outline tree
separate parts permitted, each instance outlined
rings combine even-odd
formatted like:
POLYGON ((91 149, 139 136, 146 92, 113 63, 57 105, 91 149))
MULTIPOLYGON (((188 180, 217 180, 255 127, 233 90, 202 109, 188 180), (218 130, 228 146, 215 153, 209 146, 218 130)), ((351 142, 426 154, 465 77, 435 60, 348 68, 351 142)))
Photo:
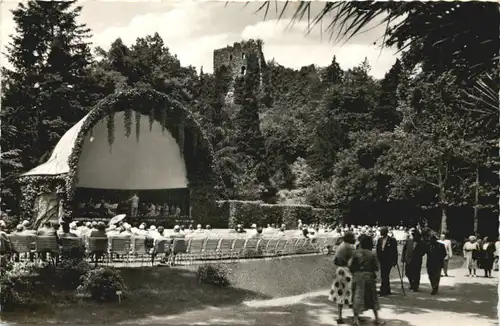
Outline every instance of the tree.
POLYGON ((249 162, 253 162, 251 169, 255 169, 255 179, 265 187, 269 187, 269 175, 267 167, 267 159, 266 150, 264 144, 264 139, 260 128, 259 109, 259 104, 255 92, 256 89, 255 76, 250 73, 250 63, 249 66, 249 71, 246 76, 240 76, 235 83, 235 102, 238 106, 237 110, 234 116, 233 122, 235 130, 234 137, 234 143, 243 160, 249 162))
POLYGON ((448 230, 448 211, 450 207, 456 207, 465 206, 470 195, 467 179, 463 172, 467 170, 466 158, 468 154, 466 149, 463 145, 463 140, 466 135, 468 122, 461 113, 461 99, 453 77, 449 74, 441 75, 437 77, 431 74, 422 74, 413 80, 412 94, 410 98, 403 100, 402 104, 411 108, 405 112, 411 112, 411 116, 402 120, 410 127, 397 129, 393 143, 387 155, 385 170, 392 178, 392 198, 405 198, 413 196, 420 192, 425 193, 429 204, 424 208, 437 207, 441 210, 441 219, 440 228, 443 233, 448 230))
MULTIPOLYGON (((16 28, 16 32, 8 46, 6 56, 14 69, 3 69, 5 90, 2 94, 2 103, 5 108, 10 108, 4 119, 17 129, 18 135, 5 143, 5 150, 20 150, 23 154, 21 162, 25 168, 31 168, 46 159, 52 148, 69 126, 81 119, 93 102, 89 89, 88 67, 92 59, 87 39, 91 36, 85 25, 76 22, 82 7, 74 7, 74 1, 62 2, 48 2, 30 1, 26 4, 20 3, 16 9, 12 11, 16 28)), ((6 130, 2 123, 2 131, 6 130)))
POLYGON ((382 131, 392 131, 396 125, 398 125, 401 120, 397 111, 398 103, 397 97, 398 99, 397 91, 403 72, 403 67, 401 62, 398 58, 395 63, 385 75, 380 84, 380 93, 376 110, 375 125, 382 131))
POLYGON ((342 69, 341 69, 339 64, 336 60, 336 56, 334 56, 330 65, 325 68, 324 69, 322 73, 322 80, 325 84, 330 85, 338 84, 342 81, 343 73, 342 69))
POLYGON ((368 74, 370 68, 367 59, 358 66, 349 70, 344 75, 343 83, 331 86, 325 93, 319 107, 314 113, 314 120, 310 121, 312 130, 314 130, 310 148, 311 154, 308 160, 310 165, 314 168, 321 177, 328 177, 332 175, 337 153, 343 149, 350 147, 349 134, 362 130, 370 130, 375 128, 376 101, 378 94, 378 88, 375 82, 368 74))
POLYGON ((2 137, 0 137, 0 165, 1 177, 0 181, 2 204, 12 209, 17 206, 16 203, 16 198, 15 183, 13 179, 20 172, 23 167, 21 159, 22 150, 18 149, 7 149, 7 144, 12 143, 13 138, 16 138, 18 134, 16 127, 8 121, 5 120, 4 117, 12 116, 9 108, 5 108, 0 111, 0 118, 2 122, 2 137))
POLYGON ((334 169, 332 180, 334 191, 332 204, 344 212, 346 217, 362 223, 372 223, 375 216, 379 222, 383 220, 394 222, 387 208, 391 182, 390 175, 383 173, 380 167, 384 162, 393 142, 393 135, 389 132, 381 133, 377 130, 355 132, 350 135, 352 145, 338 153, 334 169), (385 208, 385 212, 381 214, 381 208, 385 208))

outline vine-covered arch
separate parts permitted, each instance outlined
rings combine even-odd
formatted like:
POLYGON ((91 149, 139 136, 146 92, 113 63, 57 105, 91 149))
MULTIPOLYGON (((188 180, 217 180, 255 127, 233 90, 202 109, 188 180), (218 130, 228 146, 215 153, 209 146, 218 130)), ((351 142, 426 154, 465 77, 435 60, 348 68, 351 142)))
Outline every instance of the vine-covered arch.
MULTIPOLYGON (((71 209, 78 180, 78 173, 79 163, 86 137, 97 123, 106 119, 109 145, 112 147, 115 137, 114 114, 120 112, 124 112, 125 120, 125 137, 131 137, 133 129, 138 142, 140 138, 140 122, 141 116, 149 116, 150 131, 155 121, 159 122, 163 131, 167 131, 173 136, 180 148, 186 167, 191 206, 190 216, 197 221, 209 223, 215 213, 215 205, 216 195, 222 183, 216 169, 212 147, 201 127, 194 117, 192 113, 176 100, 169 96, 151 89, 131 89, 109 95, 98 103, 86 117, 77 132, 67 159, 68 169, 61 175, 56 176, 26 175, 20 179, 22 185, 32 197, 46 188, 48 184, 57 185, 58 192, 61 193, 61 188, 64 188, 64 219, 71 219, 71 209), (64 186, 60 185, 64 179, 64 186)), ((33 207, 34 197, 24 202, 24 209, 33 207)))

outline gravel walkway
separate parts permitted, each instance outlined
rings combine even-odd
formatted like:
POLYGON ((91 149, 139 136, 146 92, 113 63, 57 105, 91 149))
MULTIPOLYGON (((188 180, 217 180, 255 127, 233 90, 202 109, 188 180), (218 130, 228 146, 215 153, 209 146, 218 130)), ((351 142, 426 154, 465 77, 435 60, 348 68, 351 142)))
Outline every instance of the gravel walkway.
MULTIPOLYGON (((439 295, 430 296, 430 285, 427 275, 423 274, 420 293, 414 293, 407 291, 406 296, 402 295, 398 280, 393 280, 392 287, 394 295, 380 299, 382 307, 379 315, 386 321, 386 325, 403 326, 490 326, 497 325, 497 296, 498 272, 494 273, 492 278, 471 278, 465 277, 465 270, 461 269, 450 270, 451 277, 442 278, 439 295)), ((265 300, 247 301, 242 304, 223 308, 207 307, 203 309, 191 311, 177 315, 165 316, 153 316, 143 319, 124 322, 126 324, 210 325, 230 325, 234 326, 243 325, 261 326, 276 325, 309 325, 313 326, 328 325, 336 325, 335 318, 336 310, 327 299, 328 289, 299 295, 265 300)), ((352 311, 346 310, 346 317, 348 324, 352 324, 352 311)), ((364 316, 368 319, 372 319, 372 312, 366 312, 364 316)), ((366 321, 366 325, 373 324, 366 321)))

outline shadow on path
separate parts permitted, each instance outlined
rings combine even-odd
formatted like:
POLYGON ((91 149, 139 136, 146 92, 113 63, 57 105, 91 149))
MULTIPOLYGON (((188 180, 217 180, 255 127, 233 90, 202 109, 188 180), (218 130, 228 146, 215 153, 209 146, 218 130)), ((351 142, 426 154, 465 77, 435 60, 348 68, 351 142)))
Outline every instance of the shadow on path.
POLYGON ((381 298, 381 304, 390 306, 396 313, 402 313, 419 314, 435 310, 472 315, 481 318, 485 318, 493 320, 497 318, 496 308, 494 303, 497 302, 495 282, 489 281, 485 283, 474 282, 472 278, 469 283, 460 283, 452 285, 446 285, 440 286, 439 293, 435 296, 430 295, 431 289, 429 284, 423 284, 418 293, 409 292, 406 297, 400 295, 386 298, 381 298))

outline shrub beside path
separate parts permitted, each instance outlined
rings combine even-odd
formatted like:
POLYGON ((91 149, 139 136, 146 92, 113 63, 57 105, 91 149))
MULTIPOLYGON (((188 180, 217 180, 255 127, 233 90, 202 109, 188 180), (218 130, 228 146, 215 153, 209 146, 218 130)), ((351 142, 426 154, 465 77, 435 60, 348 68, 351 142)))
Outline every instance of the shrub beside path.
MULTIPOLYGON (((442 326, 446 325, 461 326, 490 326, 497 325, 497 295, 498 273, 493 273, 493 278, 469 278, 465 276, 466 270, 462 269, 455 269, 450 272, 451 277, 442 278, 439 295, 430 296, 430 284, 426 274, 422 274, 421 289, 418 293, 406 291, 406 297, 402 295, 398 279, 392 281, 393 296, 380 298, 382 309, 380 313, 381 317, 387 321, 386 325, 403 326, 442 326)), ((336 309, 327 299, 328 289, 299 295, 263 300, 246 301, 241 304, 223 308, 209 307, 191 311, 176 315, 162 316, 153 316, 143 319, 123 322, 125 324, 156 324, 163 323, 171 325, 252 325, 258 326, 273 325, 309 325, 313 326, 328 325, 335 325, 336 309)), ((345 314, 349 322, 352 316, 352 312, 348 309, 345 314)), ((364 316, 372 319, 372 312, 366 312, 364 316)), ((404 288, 408 288, 407 281, 404 288)))

